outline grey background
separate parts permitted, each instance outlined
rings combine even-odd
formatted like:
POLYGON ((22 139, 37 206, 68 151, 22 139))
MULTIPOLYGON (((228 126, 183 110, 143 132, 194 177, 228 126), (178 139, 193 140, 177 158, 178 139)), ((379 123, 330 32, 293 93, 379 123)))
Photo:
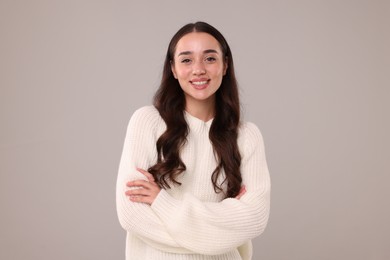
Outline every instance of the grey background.
POLYGON ((169 40, 179 27, 189 22, 204 20, 218 28, 226 37, 232 49, 241 90, 245 118, 256 123, 263 133, 272 181, 271 215, 268 228, 262 236, 254 240, 255 259, 279 260, 284 259, 304 260, 321 259, 390 259, 389 240, 389 156, 390 10, 389 1, 370 0, 312 1, 186 1, 173 0, 149 2, 143 1, 43 1, 0 0, 0 125, 0 259, 124 259, 125 235, 117 220, 115 205, 115 182, 126 126, 135 108, 149 104, 159 82, 164 56, 169 40))

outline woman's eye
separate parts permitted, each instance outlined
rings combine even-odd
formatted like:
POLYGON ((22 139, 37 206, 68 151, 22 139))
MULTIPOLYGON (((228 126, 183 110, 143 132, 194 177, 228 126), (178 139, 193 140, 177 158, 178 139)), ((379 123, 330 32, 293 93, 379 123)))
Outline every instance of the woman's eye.
POLYGON ((188 63, 192 61, 189 59, 184 59, 180 61, 182 62, 180 63, 188 63))
POLYGON ((212 57, 207 57, 206 60, 208 62, 212 62, 216 61, 216 58, 212 57))

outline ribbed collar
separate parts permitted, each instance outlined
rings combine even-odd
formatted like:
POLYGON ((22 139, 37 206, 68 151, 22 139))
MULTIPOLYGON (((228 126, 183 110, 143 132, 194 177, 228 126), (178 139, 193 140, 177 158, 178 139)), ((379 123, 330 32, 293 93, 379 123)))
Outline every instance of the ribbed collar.
POLYGON ((214 118, 211 119, 206 122, 192 115, 186 111, 184 109, 184 115, 187 122, 191 130, 192 131, 200 133, 206 131, 208 132, 214 118))

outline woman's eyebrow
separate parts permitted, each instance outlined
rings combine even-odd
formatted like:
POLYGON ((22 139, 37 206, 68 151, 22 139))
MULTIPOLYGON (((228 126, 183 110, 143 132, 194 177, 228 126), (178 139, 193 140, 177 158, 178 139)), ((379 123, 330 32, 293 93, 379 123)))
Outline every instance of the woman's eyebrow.
POLYGON ((218 53, 217 50, 211 49, 207 49, 209 50, 205 50, 204 53, 218 53))
POLYGON ((179 52, 178 56, 185 55, 189 55, 193 53, 190 51, 185 51, 180 53, 179 52))
MULTIPOLYGON (((209 53, 218 53, 218 51, 213 49, 208 49, 202 52, 206 54, 209 53)), ((178 55, 178 56, 185 55, 189 55, 193 53, 192 51, 182 51, 184 52, 180 52, 178 55)))

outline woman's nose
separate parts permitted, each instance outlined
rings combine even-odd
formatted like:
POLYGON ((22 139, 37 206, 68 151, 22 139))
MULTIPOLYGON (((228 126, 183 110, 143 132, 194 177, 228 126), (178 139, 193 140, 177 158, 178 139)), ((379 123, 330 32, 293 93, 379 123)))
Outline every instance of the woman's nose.
POLYGON ((192 69, 193 69, 193 74, 196 75, 200 75, 205 74, 206 70, 205 72, 205 67, 203 62, 202 61, 198 61, 196 62, 195 62, 192 69))

